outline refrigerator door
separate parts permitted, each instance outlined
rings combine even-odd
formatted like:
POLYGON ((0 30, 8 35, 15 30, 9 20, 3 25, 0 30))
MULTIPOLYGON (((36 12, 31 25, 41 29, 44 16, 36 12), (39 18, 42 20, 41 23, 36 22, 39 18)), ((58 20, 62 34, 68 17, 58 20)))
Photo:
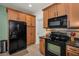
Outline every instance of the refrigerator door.
POLYGON ((19 41, 18 39, 19 43, 19 49, 27 48, 26 47, 26 26, 24 22, 19 23, 20 26, 19 27, 19 41))
POLYGON ((25 24, 27 23, 15 21, 9 21, 9 53, 11 54, 18 51, 26 48, 26 25, 25 24))
POLYGON ((9 24, 9 52, 10 54, 14 52, 18 49, 18 30, 16 26, 18 24, 16 22, 10 21, 9 24))

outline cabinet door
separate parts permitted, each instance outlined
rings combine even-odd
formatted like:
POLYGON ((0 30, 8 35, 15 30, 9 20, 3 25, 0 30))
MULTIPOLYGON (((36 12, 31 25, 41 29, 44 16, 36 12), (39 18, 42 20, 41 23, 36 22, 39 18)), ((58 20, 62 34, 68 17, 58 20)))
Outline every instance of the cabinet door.
POLYGON ((26 15, 22 13, 19 12, 18 15, 19 19, 18 17, 19 21, 21 21, 25 22, 26 15))
POLYGON ((35 27, 31 27, 31 39, 32 37, 31 42, 32 44, 35 43, 36 39, 36 32, 35 27))
POLYGON ((32 25, 32 26, 36 26, 36 20, 34 16, 31 17, 32 25))
POLYGON ((66 15, 66 5, 63 3, 59 3, 61 4, 57 4, 57 6, 58 16, 61 16, 66 15))
POLYGON ((45 39, 44 38, 40 38, 40 51, 44 56, 45 54, 45 39))
POLYGON ((18 13, 15 11, 11 9, 8 9, 8 19, 11 20, 18 20, 18 13))
POLYGON ((51 17, 51 7, 47 8, 47 10, 48 14, 47 12, 48 16, 47 14, 49 20, 51 17))
POLYGON ((58 17, 58 12, 57 5, 59 4, 55 4, 54 6, 53 4, 54 10, 54 17, 58 17))
POLYGON ((49 12, 49 18, 54 18, 55 16, 55 6, 52 6, 48 9, 50 9, 49 12))
POLYGON ((70 8, 69 11, 70 13, 69 14, 70 26, 71 27, 75 28, 79 28, 79 4, 70 4, 69 7, 70 8))
POLYGON ((27 25, 27 45, 30 45, 31 43, 31 27, 28 27, 27 25))
POLYGON ((48 9, 47 9, 43 11, 43 24, 44 28, 47 28, 48 26, 48 13, 49 13, 48 9))
POLYGON ((32 16, 28 15, 27 14, 26 19, 27 26, 31 26, 32 24, 31 17, 32 16))
POLYGON ((78 48, 71 46, 67 45, 66 50, 67 50, 66 53, 67 51, 67 56, 79 56, 79 48, 78 48))
POLYGON ((79 56, 79 54, 78 54, 73 51, 68 51, 68 55, 66 56, 79 56))

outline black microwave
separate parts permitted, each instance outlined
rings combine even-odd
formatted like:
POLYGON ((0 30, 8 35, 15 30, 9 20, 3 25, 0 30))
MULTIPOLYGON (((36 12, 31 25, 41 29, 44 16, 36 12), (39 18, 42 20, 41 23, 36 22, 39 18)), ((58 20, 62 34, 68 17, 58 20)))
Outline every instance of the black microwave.
POLYGON ((67 28, 67 15, 62 16, 57 17, 49 19, 48 20, 48 27, 51 28, 67 28))

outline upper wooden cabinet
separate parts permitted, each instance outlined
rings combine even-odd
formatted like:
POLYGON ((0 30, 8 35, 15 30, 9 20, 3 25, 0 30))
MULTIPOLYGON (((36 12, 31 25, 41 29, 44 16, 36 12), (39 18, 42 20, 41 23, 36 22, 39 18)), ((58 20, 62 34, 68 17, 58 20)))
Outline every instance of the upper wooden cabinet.
POLYGON ((8 19, 11 20, 18 20, 18 12, 15 11, 11 9, 8 9, 8 19))
POLYGON ((57 11, 58 15, 56 16, 62 16, 67 14, 66 11, 66 4, 62 3, 63 4, 57 4, 57 11))
POLYGON ((67 27, 70 28, 79 28, 79 4, 77 3, 71 4, 73 3, 57 3, 59 4, 54 4, 50 6, 46 7, 48 8, 43 9, 43 24, 44 28, 47 28, 48 26, 48 19, 51 18, 57 17, 60 16, 67 15, 67 27))
POLYGON ((69 4, 69 20, 70 26, 68 27, 73 28, 79 28, 79 4, 75 3, 77 4, 69 4))
POLYGON ((57 16, 57 14, 56 5, 52 6, 49 8, 49 18, 52 18, 57 16))
POLYGON ((26 15, 26 20, 27 26, 31 26, 32 25, 31 21, 32 23, 31 16, 30 15, 26 15))
POLYGON ((18 20, 20 21, 24 21, 25 23, 26 18, 26 14, 22 13, 19 13, 18 11, 18 20))
POLYGON ((27 26, 35 26, 36 24, 35 16, 27 15, 26 16, 26 20, 27 26))
POLYGON ((47 9, 43 11, 43 24, 44 28, 47 28, 48 27, 48 23, 49 11, 48 9, 47 9))
POLYGON ((31 16, 32 26, 36 26, 36 23, 35 16, 31 16))
POLYGON ((35 16, 23 13, 12 9, 7 8, 8 14, 8 19, 11 20, 22 21, 27 23, 27 26, 36 26, 36 23, 35 16))

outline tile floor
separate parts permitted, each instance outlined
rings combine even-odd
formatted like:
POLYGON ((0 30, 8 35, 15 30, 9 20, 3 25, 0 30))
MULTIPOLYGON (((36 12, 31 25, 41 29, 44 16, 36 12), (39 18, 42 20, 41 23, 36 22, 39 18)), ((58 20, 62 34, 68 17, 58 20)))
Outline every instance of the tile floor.
POLYGON ((39 49, 39 45, 31 45, 26 48, 28 49, 25 49, 16 53, 15 53, 11 55, 9 55, 8 51, 7 53, 4 53, 0 54, 0 56, 43 56, 40 52, 39 49))

